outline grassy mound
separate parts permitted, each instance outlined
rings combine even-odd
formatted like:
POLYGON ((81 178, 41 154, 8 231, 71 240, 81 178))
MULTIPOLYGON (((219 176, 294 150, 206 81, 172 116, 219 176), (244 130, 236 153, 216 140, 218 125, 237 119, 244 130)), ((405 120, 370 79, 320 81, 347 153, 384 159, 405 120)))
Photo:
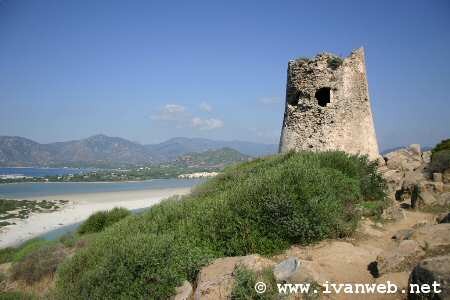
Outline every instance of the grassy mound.
POLYGON ((124 208, 118 208, 116 207, 111 210, 107 211, 102 211, 95 213, 89 217, 86 221, 82 223, 78 230, 78 233, 81 234, 94 233, 102 231, 107 227, 113 224, 130 215, 131 213, 130 211, 124 208))
POLYGON ((161 299, 169 297, 183 280, 193 281, 201 267, 216 257, 242 255, 251 253, 272 254, 282 250, 294 243, 309 243, 327 238, 342 237, 350 234, 355 229, 363 201, 384 201, 384 181, 376 172, 376 165, 367 161, 365 157, 350 156, 341 152, 320 153, 290 153, 252 161, 228 168, 223 174, 198 187, 195 192, 181 200, 174 199, 165 201, 143 214, 126 218, 105 230, 85 248, 61 266, 58 275, 56 295, 62 299, 145 298, 161 299))
POLYGON ((52 245, 45 245, 30 252, 19 261, 13 264, 12 269, 12 280, 22 280, 30 284, 34 283, 46 276, 50 276, 54 274, 59 264, 63 261, 67 254, 64 251, 63 247, 56 244, 52 245))

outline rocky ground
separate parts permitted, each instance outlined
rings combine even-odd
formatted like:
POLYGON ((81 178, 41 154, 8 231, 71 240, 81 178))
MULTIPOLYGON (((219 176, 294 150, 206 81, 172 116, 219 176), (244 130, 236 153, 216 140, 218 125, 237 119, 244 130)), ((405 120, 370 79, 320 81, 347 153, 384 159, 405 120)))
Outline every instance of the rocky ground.
POLYGON ((339 240, 326 240, 315 245, 305 246, 296 245, 279 255, 267 259, 256 254, 242 257, 233 257, 221 258, 202 269, 194 286, 188 282, 179 287, 175 299, 229 299, 235 282, 236 268, 240 265, 256 272, 266 268, 272 269, 277 282, 299 283, 310 282, 323 287, 326 282, 333 283, 385 283, 389 281, 397 285, 400 291, 395 294, 352 295, 343 293, 326 295, 319 293, 315 295, 290 295, 288 299, 359 299, 363 298, 380 299, 450 299, 450 171, 443 174, 430 174, 427 168, 430 161, 431 152, 422 153, 418 144, 409 147, 392 152, 379 160, 380 171, 387 180, 390 204, 384 211, 381 220, 362 219, 357 232, 350 238, 339 240), (443 291, 438 298, 424 298, 400 292, 404 289, 408 290, 408 283, 430 283, 434 281, 439 282, 443 291))

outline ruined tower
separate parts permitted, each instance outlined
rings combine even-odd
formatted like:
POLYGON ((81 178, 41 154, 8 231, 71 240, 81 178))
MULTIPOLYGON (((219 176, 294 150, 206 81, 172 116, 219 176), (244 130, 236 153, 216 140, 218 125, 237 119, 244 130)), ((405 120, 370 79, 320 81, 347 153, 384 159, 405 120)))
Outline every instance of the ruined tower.
POLYGON ((301 58, 289 62, 288 69, 285 112, 279 147, 280 152, 286 152, 290 150, 311 150, 316 151, 339 150, 354 154, 366 154, 371 159, 376 159, 379 154, 378 146, 373 121, 367 83, 364 53, 364 48, 353 51, 347 58, 342 59, 337 56, 325 53, 317 55, 314 59, 301 58))

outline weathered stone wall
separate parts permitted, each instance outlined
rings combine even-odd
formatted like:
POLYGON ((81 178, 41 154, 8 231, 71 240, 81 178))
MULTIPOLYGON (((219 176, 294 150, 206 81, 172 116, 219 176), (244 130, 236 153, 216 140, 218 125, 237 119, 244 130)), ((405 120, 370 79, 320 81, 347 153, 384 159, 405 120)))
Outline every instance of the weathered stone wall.
POLYGON ((364 49, 360 48, 352 52, 349 57, 342 60, 331 54, 326 53, 317 55, 313 60, 301 59, 290 61, 288 67, 285 113, 280 141, 280 152, 286 152, 290 150, 312 150, 316 151, 339 150, 354 154, 366 154, 372 159, 376 159, 379 155, 378 146, 373 121, 369 97, 364 55, 364 49), (329 96, 329 103, 324 104, 329 96))

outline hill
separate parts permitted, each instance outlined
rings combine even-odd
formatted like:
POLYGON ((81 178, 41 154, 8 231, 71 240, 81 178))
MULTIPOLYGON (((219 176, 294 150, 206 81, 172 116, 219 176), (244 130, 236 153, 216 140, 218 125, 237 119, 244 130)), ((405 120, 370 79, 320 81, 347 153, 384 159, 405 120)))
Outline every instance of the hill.
POLYGON ((251 157, 233 149, 229 148, 223 148, 215 150, 208 150, 204 152, 198 153, 190 153, 179 157, 171 163, 181 167, 198 168, 204 168, 221 169, 227 165, 234 163, 248 161, 251 157))
POLYGON ((225 147, 239 151, 248 156, 258 156, 271 154, 276 152, 276 145, 237 141, 219 141, 197 138, 174 138, 158 144, 142 145, 122 138, 103 135, 95 135, 85 139, 45 144, 41 144, 23 137, 11 136, 0 136, 0 166, 35 166, 56 167, 60 166, 109 168, 110 167, 130 167, 140 165, 157 164, 174 160, 183 155, 220 149, 225 147))

